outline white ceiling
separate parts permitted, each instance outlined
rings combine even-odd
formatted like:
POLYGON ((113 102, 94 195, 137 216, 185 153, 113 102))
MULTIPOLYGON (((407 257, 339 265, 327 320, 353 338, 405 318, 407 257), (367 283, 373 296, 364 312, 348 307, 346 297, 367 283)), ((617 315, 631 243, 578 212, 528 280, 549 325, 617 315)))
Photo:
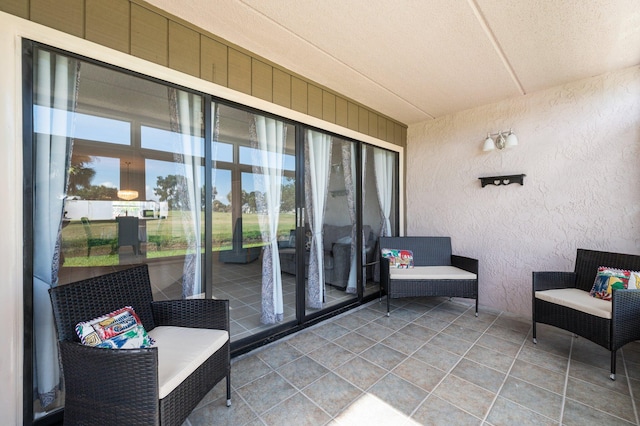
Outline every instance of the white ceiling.
POLYGON ((640 0, 214 0, 146 0, 150 3, 252 52, 392 118, 409 125, 448 114, 623 68, 640 65, 640 0))

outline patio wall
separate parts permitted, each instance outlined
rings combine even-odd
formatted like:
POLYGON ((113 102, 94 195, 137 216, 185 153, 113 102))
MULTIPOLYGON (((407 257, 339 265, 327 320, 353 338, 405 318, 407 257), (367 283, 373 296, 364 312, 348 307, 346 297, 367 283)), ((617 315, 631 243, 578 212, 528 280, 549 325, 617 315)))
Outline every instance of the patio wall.
POLYGON ((480 265, 480 304, 516 313, 529 315, 531 311, 531 272, 545 270, 573 270, 576 248, 584 248, 640 254, 640 66, 568 84, 410 126, 407 132, 407 235, 451 235, 454 253, 477 257, 480 265), (503 151, 482 152, 482 146, 488 132, 495 132, 512 128, 520 141, 517 147, 503 151), (518 174, 525 173, 524 185, 489 186, 482 187, 477 177, 518 174))

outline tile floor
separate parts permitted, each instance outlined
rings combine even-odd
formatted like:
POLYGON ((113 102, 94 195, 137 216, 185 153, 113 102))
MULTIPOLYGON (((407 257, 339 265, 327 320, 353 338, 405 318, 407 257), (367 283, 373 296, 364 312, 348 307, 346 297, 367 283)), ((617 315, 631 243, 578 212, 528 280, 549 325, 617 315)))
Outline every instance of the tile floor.
POLYGON ((599 346, 561 330, 543 325, 538 325, 538 345, 531 343, 531 319, 481 308, 477 319, 471 305, 442 298, 394 299, 391 317, 385 317, 385 302, 374 302, 232 360, 232 407, 226 408, 224 379, 209 393, 187 419, 185 426, 220 424, 235 425, 421 425, 639 425, 637 407, 640 395, 640 343, 631 343, 619 352, 617 381, 608 379, 609 353, 599 346))

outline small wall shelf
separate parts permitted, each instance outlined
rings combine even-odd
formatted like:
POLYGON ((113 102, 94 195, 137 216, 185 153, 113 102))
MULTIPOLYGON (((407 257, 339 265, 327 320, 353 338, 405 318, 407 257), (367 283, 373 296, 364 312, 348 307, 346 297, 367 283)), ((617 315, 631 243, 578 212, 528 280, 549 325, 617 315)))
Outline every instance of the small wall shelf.
POLYGON ((488 177, 480 177, 479 179, 481 182, 482 187, 491 184, 497 186, 504 185, 508 185, 512 183, 518 183, 521 185, 523 185, 525 174, 519 174, 515 175, 492 176, 488 177))

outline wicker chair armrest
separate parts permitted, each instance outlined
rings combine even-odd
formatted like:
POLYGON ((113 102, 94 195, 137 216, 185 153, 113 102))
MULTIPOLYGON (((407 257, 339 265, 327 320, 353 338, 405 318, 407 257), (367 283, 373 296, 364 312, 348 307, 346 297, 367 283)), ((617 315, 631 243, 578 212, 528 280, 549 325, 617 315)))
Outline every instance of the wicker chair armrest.
POLYGON ((389 271, 390 267, 389 264, 389 260, 388 258, 380 257, 380 283, 383 289, 387 291, 388 291, 389 282, 390 278, 389 271))
POLYGON ((219 329, 229 331, 229 300, 207 299, 184 299, 182 300, 174 300, 156 301, 152 302, 152 309, 154 320, 156 326, 175 326, 197 328, 219 329))
POLYGON ((533 292, 553 289, 570 288, 575 288, 576 282, 576 274, 573 272, 550 272, 546 271, 538 272, 532 272, 533 282, 533 292))
POLYGON ((76 342, 60 341, 59 345, 66 390, 65 411, 65 422, 73 423, 77 421, 86 424, 159 424, 158 350, 154 347, 142 349, 109 349, 86 346, 76 342), (67 417, 76 416, 75 420, 67 417))
POLYGON ((478 274, 478 260, 473 258, 456 255, 451 255, 451 264, 456 267, 473 273, 478 274))
POLYGON ((613 291, 612 302, 612 334, 615 340, 614 345, 619 347, 631 341, 640 340, 640 327, 637 326, 640 324, 640 290, 636 289, 621 289, 613 291))

